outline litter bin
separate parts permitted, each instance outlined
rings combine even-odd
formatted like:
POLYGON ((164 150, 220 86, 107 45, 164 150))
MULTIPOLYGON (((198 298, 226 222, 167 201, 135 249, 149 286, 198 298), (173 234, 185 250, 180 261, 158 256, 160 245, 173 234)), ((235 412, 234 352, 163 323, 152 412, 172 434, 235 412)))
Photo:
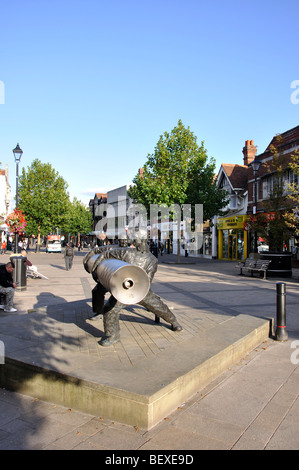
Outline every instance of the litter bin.
POLYGON ((292 254, 289 252, 272 253, 270 252, 264 252, 260 254, 260 258, 264 260, 272 260, 267 271, 267 276, 272 277, 292 277, 292 254))
POLYGON ((15 255, 10 257, 10 260, 14 263, 15 267, 13 273, 13 281, 18 284, 17 285, 16 289, 21 291, 26 290, 27 286, 26 271, 26 263, 27 257, 15 255))

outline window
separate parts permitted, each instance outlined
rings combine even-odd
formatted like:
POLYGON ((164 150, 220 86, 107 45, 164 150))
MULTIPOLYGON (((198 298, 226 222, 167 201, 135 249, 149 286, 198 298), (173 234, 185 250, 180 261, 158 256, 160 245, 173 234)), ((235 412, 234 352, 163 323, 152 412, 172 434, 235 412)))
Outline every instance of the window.
POLYGON ((286 175, 287 183, 290 184, 298 184, 298 174, 294 173, 294 171, 292 170, 288 170, 286 175))
POLYGON ((212 234, 205 234, 204 237, 204 254, 207 255, 211 255, 212 253, 212 234))
MULTIPOLYGON (((274 176, 276 175, 269 175, 263 179, 263 199, 268 199, 275 188, 275 184, 279 184, 279 180, 274 176)), ((298 175, 291 170, 287 170, 284 174, 281 181, 283 185, 283 193, 284 195, 288 193, 290 189, 288 185, 298 185, 298 175)))
POLYGON ((232 195, 230 199, 230 207, 231 209, 235 209, 237 206, 237 197, 236 195, 232 195))
POLYGON ((263 179, 263 199, 265 199, 269 198, 272 191, 273 191, 274 185, 274 180, 273 175, 272 175, 263 179))

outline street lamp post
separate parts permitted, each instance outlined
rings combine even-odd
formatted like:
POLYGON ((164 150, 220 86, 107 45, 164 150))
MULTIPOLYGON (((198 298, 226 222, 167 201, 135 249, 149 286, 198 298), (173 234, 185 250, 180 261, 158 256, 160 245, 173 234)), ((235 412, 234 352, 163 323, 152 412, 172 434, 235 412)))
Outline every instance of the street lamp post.
MULTIPOLYGON (((18 208, 19 202, 19 190, 18 186, 19 182, 19 165, 23 152, 21 148, 20 149, 19 144, 18 143, 15 149, 13 149, 13 152, 16 165, 16 209, 18 208)), ((16 231, 15 236, 15 253, 18 253, 18 234, 16 231)))
MULTIPOLYGON (((254 177, 254 199, 253 214, 256 214, 257 212, 257 204, 258 200, 257 187, 257 174, 260 167, 262 163, 260 160, 254 159, 250 164, 251 168, 252 166, 254 177)), ((256 253, 258 252, 257 247, 257 233, 255 230, 254 235, 254 253, 256 253)))

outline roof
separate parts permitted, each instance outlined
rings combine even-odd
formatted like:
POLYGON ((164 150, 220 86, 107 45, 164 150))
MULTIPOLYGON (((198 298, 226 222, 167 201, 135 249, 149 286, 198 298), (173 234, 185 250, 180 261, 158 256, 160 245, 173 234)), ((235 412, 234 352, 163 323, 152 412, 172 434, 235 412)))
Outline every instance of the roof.
POLYGON ((221 165, 223 169, 223 170, 228 178, 233 189, 247 189, 247 185, 248 177, 247 175, 248 171, 248 166, 235 164, 223 164, 221 165))
POLYGON ((97 203, 103 203, 107 202, 107 194, 105 193, 95 193, 95 198, 94 196, 93 203, 99 204, 97 203))
POLYGON ((271 141, 265 151, 266 152, 270 150, 270 146, 276 144, 276 140, 279 135, 282 139, 280 143, 279 142, 279 147, 284 146, 288 144, 295 143, 296 141, 299 142, 299 126, 297 126, 283 133, 277 135, 273 137, 271 141))

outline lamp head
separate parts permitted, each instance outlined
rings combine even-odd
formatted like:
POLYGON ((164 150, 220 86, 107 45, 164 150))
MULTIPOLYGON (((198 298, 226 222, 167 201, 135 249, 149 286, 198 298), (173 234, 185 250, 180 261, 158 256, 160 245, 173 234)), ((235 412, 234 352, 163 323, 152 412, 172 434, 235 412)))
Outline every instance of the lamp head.
POLYGON ((16 164, 17 163, 19 163, 21 159, 23 152, 18 143, 15 149, 13 149, 13 152, 16 164))
POLYGON ((256 174, 257 173, 259 169, 262 164, 263 163, 259 160, 258 159, 254 159, 250 164, 251 168, 252 166, 253 172, 256 174))

